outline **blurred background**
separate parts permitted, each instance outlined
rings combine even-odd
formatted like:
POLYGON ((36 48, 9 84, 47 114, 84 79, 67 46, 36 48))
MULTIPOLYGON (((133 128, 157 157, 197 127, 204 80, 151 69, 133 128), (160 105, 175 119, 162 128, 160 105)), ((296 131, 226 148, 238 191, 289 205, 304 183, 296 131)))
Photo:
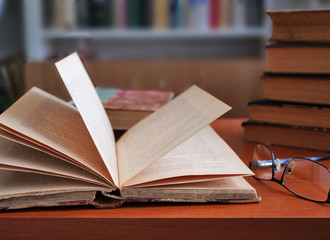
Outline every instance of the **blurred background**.
POLYGON ((262 96, 262 85, 259 78, 264 72, 265 56, 264 47, 272 31, 272 25, 266 14, 267 9, 293 9, 330 8, 330 0, 183 0, 0 0, 0 112, 6 109, 32 86, 36 86, 65 100, 69 100, 69 96, 54 66, 54 62, 75 51, 79 54, 95 86, 118 88, 168 90, 178 94, 195 83, 234 108, 226 116, 228 117, 248 117, 247 103, 262 96))

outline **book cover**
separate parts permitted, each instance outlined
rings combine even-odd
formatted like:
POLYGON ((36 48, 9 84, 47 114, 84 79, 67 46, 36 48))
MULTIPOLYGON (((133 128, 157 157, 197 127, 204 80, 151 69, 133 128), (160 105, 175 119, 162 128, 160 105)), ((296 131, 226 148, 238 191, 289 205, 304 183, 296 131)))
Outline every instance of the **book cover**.
POLYGON ((279 101, 271 101, 263 99, 253 101, 248 104, 249 110, 250 120, 256 122, 266 122, 276 124, 283 124, 288 125, 305 127, 310 126, 308 127, 330 128, 330 105, 301 104, 279 101))
POLYGON ((266 71, 272 73, 280 73, 303 74, 330 74, 330 45, 326 44, 282 44, 268 43, 266 47, 267 58, 266 71))
POLYGON ((299 127, 290 125, 278 124, 264 123, 248 121, 243 123, 244 131, 244 138, 247 140, 267 144, 274 144, 276 145, 293 147, 311 149, 325 151, 330 151, 330 128, 304 127, 299 127))
POLYGON ((173 92, 162 91, 150 90, 130 90, 120 89, 115 91, 113 95, 103 102, 105 108, 121 109, 126 110, 145 110, 154 111, 158 109, 170 101, 173 97, 173 92))
POLYGON ((270 41, 283 42, 292 42, 321 43, 330 43, 330 35, 328 30, 330 26, 330 9, 296 9, 294 10, 272 10, 267 11, 267 14, 270 18, 273 24, 273 31, 271 36, 270 41))
POLYGON ((330 98, 329 94, 330 88, 330 75, 313 74, 315 75, 305 74, 272 74, 266 73, 262 76, 262 80, 264 91, 264 99, 283 101, 301 103, 317 104, 330 105, 330 98))

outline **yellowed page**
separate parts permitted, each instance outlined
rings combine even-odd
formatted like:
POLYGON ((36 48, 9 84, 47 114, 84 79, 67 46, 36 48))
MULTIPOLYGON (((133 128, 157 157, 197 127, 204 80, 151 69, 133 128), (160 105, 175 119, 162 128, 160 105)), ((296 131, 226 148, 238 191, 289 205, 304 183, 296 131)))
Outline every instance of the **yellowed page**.
POLYGON ((50 155, 45 153, 12 141, 8 140, 4 138, 0 138, 0 168, 6 169, 21 170, 30 172, 45 173, 47 174, 80 180, 104 186, 109 187, 109 183, 107 183, 98 177, 91 173, 79 167, 50 155))
POLYGON ((118 161, 120 177, 120 184, 123 185, 152 163, 160 158, 191 137, 221 115, 228 111, 230 107, 206 92, 196 86, 193 86, 160 109, 137 124, 121 137, 117 143, 118 161))
POLYGON ((196 178, 190 177, 188 182, 197 181, 204 181, 200 176, 212 175, 212 178, 222 178, 235 175, 239 176, 248 175, 253 175, 252 171, 248 168, 234 152, 218 135, 209 125, 199 132, 153 163, 127 182, 124 186, 128 186, 136 184, 141 184, 140 186, 149 185, 147 186, 156 185, 158 183, 148 184, 147 182, 168 178, 176 178, 170 181, 171 184, 184 183, 186 179, 177 178, 184 176, 196 176, 196 178))
POLYGON ((109 191, 110 189, 99 187, 89 183, 68 179, 64 178, 45 175, 39 174, 22 172, 18 171, 12 171, 0 169, 0 199, 29 195, 41 195, 49 193, 63 192, 82 191, 109 191))
POLYGON ((104 108, 90 79, 77 53, 74 53, 56 63, 56 66, 79 112, 107 168, 116 186, 118 186, 118 169, 114 133, 104 108))
POLYGON ((0 115, 0 125, 3 129, 18 135, 26 139, 47 147, 51 150, 59 152, 63 154, 74 161, 79 162, 105 178, 110 182, 111 178, 94 144, 76 108, 65 102, 37 88, 33 88, 17 101, 8 109, 4 113, 0 115))

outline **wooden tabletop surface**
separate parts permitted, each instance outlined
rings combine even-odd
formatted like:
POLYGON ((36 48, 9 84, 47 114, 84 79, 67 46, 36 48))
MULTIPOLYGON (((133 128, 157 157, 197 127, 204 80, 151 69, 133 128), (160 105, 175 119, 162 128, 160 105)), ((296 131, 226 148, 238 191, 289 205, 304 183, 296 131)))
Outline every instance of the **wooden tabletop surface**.
MULTIPOLYGON (((4 212, 0 212, 0 239, 18 239, 23 238, 44 239, 46 235, 48 239, 70 238, 89 239, 92 235, 96 238, 115 239, 129 238, 133 236, 137 239, 155 238, 160 239, 168 239, 173 237, 205 239, 220 239, 220 237, 234 239, 242 238, 255 239, 330 239, 330 205, 311 202, 298 198, 276 183, 259 181, 251 177, 247 177, 248 182, 254 187, 261 196, 262 200, 260 203, 244 204, 193 204, 149 203, 127 203, 117 209, 94 209, 90 207, 69 207, 29 209, 4 212)), ((220 119, 211 124, 217 132, 232 148, 247 165, 249 161, 255 144, 243 140, 243 129, 240 125, 245 119, 220 119)), ((309 150, 272 146, 275 155, 279 157, 310 156, 321 156, 328 153, 309 150)))

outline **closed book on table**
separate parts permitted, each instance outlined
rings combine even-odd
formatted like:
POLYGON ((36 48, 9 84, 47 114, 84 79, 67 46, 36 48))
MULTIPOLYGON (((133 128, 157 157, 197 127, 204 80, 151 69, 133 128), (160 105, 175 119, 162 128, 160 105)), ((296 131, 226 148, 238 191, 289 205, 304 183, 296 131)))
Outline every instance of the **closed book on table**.
POLYGON ((271 144, 285 146, 302 148, 318 150, 326 151, 330 151, 330 128, 301 127, 286 125, 263 123, 249 121, 243 123, 244 131, 244 138, 247 140, 267 144, 271 144))
POLYGON ((267 15, 270 17, 273 24, 273 28, 272 35, 269 41, 286 42, 307 42, 330 43, 330 34, 329 30, 330 26, 330 9, 300 9, 298 10, 273 10, 267 11, 267 15))
POLYGON ((330 75, 292 75, 268 74, 266 73, 262 78, 264 90, 264 99, 283 101, 317 104, 323 104, 325 105, 330 104, 330 75))
POLYGON ((266 47, 267 58, 266 67, 266 71, 272 73, 290 73, 294 74, 298 73, 311 74, 330 74, 330 44, 268 44, 266 47))
POLYGON ((256 100, 248 104, 250 120, 252 121, 259 122, 266 122, 276 124, 281 124, 297 126, 308 126, 324 128, 330 128, 330 105, 323 105, 301 104, 285 102, 264 100, 256 100))
POLYGON ((137 90, 121 89, 103 88, 97 87, 96 89, 102 101, 107 114, 109 118, 113 129, 116 130, 126 130, 128 129, 167 103, 173 98, 174 94, 175 93, 167 91, 147 90, 137 90))

